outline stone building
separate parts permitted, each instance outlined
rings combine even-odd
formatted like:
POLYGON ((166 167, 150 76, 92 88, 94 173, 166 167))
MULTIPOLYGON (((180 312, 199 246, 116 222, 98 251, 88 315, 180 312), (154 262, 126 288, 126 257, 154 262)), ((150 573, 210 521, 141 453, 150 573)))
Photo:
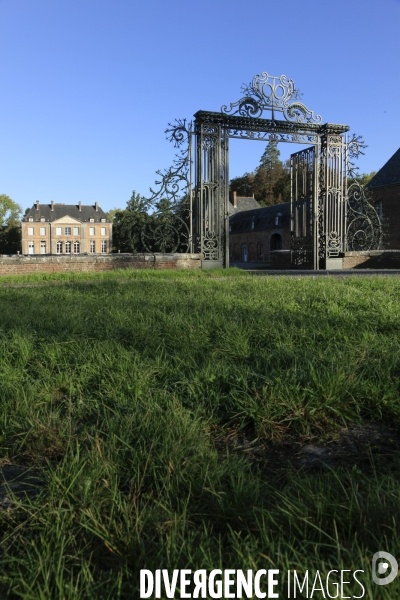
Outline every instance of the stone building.
POLYGON ((270 259, 269 254, 271 250, 290 250, 290 227, 291 223, 290 212, 290 203, 283 203, 274 206, 253 208, 249 210, 240 210, 230 215, 229 222, 229 247, 231 263, 243 262, 262 263, 269 263, 270 259))
POLYGON ((38 200, 22 219, 22 254, 46 254, 50 255, 61 254, 109 254, 112 250, 112 224, 103 210, 99 207, 97 202, 93 205, 82 205, 80 201, 78 205, 56 204, 40 204, 38 200))
POLYGON ((377 211, 383 222, 384 236, 384 247, 389 250, 400 249, 400 147, 383 167, 379 170, 369 183, 368 186, 372 193, 373 203, 377 211))

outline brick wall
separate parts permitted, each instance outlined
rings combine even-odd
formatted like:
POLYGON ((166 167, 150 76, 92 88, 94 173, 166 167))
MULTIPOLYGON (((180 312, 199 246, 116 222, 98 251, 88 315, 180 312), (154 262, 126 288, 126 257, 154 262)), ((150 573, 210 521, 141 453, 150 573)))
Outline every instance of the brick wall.
POLYGON ((364 268, 369 269, 400 269, 400 251, 392 250, 376 250, 372 251, 348 252, 344 253, 343 264, 343 269, 354 269, 352 268, 360 269, 364 268))
POLYGON ((376 188, 372 190, 372 196, 373 202, 379 214, 379 205, 381 202, 382 210, 383 224, 385 236, 383 242, 386 249, 400 249, 400 183, 382 188, 376 188))
POLYGON ((201 269, 202 254, 141 254, 137 255, 127 254, 76 256, 46 256, 0 255, 0 275, 22 275, 41 272, 53 273, 60 272, 96 272, 120 269, 141 269, 145 268, 158 269, 201 269))

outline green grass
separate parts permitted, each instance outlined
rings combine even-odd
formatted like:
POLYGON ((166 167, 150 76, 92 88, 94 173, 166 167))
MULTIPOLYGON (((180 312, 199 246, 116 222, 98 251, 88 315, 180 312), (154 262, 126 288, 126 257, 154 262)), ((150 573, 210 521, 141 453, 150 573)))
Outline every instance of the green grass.
MULTIPOLYGON (((1 461, 34 466, 47 482, 39 497, 16 499, 14 507, 0 511, 1 550, 0 597, 62 600, 138 598, 139 570, 162 568, 274 568, 299 570, 365 569, 366 599, 400 598, 399 582, 380 588, 371 583, 370 561, 375 551, 386 550, 400 558, 400 504, 399 461, 371 454, 369 463, 361 467, 354 464, 315 472, 289 467, 276 469, 267 451, 260 457, 233 448, 228 439, 243 434, 255 444, 275 447, 301 440, 329 440, 341 425, 369 421, 399 425, 400 351, 400 280, 381 278, 316 279, 231 277, 217 280, 213 273, 125 271, 89 276, 53 277, 63 285, 0 288, 0 411, 1 461)), ((2 280, 12 284, 47 282, 53 278, 38 277, 2 280)))
POLYGON ((43 272, 21 275, 0 275, 0 287, 7 287, 11 285, 31 285, 49 283, 60 283, 90 281, 97 282, 101 281, 157 279, 196 279, 200 278, 204 279, 235 277, 247 277, 250 275, 245 271, 235 267, 228 269, 221 269, 205 270, 197 269, 193 270, 189 269, 168 270, 158 269, 118 269, 101 272, 43 272))

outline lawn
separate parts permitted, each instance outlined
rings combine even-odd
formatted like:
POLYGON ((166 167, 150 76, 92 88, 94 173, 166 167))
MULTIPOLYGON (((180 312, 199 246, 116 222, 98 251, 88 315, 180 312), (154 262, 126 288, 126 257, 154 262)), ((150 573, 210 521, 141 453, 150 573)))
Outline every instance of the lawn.
MULTIPOLYGON (((364 570, 360 577, 369 600, 400 598, 400 577, 388 586, 376 586, 371 579, 371 557, 381 549, 400 557, 400 425, 400 280, 396 278, 256 278, 243 273, 126 272, 99 275, 5 278, 0 281, 0 465, 29 467, 39 483, 33 493, 16 495, 0 509, 1 550, 0 597, 33 600, 139 599, 139 569, 279 569, 327 573, 332 569, 364 570)), ((360 595, 360 586, 347 586, 348 596, 360 595)), ((279 598, 287 598, 286 586, 282 584, 279 598)), ((322 592, 315 592, 313 598, 323 598, 322 592)))

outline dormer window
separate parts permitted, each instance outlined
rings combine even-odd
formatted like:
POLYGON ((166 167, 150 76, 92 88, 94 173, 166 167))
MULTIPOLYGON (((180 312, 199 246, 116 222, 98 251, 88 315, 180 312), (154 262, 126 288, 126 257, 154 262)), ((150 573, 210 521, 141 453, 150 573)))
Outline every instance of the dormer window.
POLYGON ((107 219, 103 218, 102 217, 101 222, 105 223, 107 221, 105 220, 107 219))
POLYGON ((94 222, 94 218, 90 218, 89 221, 90 222, 94 222))
POLYGON ((41 217, 40 220, 41 222, 45 222, 45 217, 41 217))
POLYGON ((251 223, 251 229, 254 230, 255 224, 253 220, 251 223))
POLYGON ((282 217, 282 213, 278 213, 275 218, 275 226, 278 226, 280 223, 280 217, 282 217))
POLYGON ((29 217, 29 222, 33 222, 33 217, 29 217))

